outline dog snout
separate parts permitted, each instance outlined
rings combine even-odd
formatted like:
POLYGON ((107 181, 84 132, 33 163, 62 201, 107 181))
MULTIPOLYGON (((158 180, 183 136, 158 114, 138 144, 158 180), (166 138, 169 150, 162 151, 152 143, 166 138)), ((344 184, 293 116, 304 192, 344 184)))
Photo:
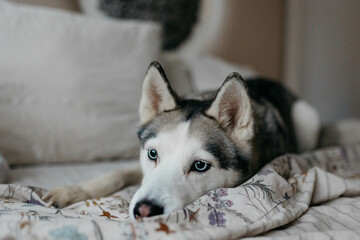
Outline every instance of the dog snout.
POLYGON ((134 214, 135 218, 140 218, 149 217, 157 215, 160 215, 164 213, 164 208, 156 204, 155 205, 152 201, 146 200, 142 200, 144 201, 137 202, 135 205, 134 210, 134 214))

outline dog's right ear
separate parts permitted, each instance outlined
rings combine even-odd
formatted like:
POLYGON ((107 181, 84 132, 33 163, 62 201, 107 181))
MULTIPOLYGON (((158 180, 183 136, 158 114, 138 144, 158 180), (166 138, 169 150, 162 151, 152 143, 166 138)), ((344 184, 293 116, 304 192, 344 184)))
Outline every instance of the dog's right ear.
POLYGON ((158 62, 152 62, 149 67, 146 73, 142 88, 142 93, 139 111, 141 124, 147 123, 154 118, 157 114, 167 110, 171 110, 177 108, 177 100, 178 98, 175 92, 173 91, 161 66, 158 62))
POLYGON ((254 134, 254 121, 252 111, 251 99, 248 93, 245 81, 238 73, 232 73, 227 78, 219 90, 209 109, 207 109, 205 113, 216 120, 222 128, 228 132, 231 138, 238 146, 242 147, 243 152, 250 155, 251 151, 251 146, 249 143, 254 134))

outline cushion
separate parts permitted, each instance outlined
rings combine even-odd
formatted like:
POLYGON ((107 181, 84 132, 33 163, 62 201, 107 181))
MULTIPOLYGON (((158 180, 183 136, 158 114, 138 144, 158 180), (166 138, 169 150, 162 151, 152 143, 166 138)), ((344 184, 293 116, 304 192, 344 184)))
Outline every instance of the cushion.
POLYGON ((10 164, 49 162, 89 161, 97 159, 118 158, 126 158, 136 156, 138 152, 138 142, 136 138, 136 132, 138 117, 137 111, 143 77, 150 62, 158 57, 160 46, 160 28, 155 24, 133 21, 118 21, 106 19, 91 19, 83 16, 44 8, 16 5, 0 1, 0 151, 10 164))

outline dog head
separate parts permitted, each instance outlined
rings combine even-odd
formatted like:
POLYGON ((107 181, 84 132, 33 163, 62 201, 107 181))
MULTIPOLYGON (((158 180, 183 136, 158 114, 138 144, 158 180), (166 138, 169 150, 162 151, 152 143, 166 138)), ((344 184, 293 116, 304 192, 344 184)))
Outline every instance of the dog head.
POLYGON ((251 158, 254 120, 252 114, 251 104, 244 81, 239 74, 235 73, 230 74, 216 94, 211 99, 203 100, 186 100, 179 97, 172 89, 159 63, 154 62, 150 66, 146 74, 143 84, 141 101, 139 110, 141 125, 138 135, 141 144, 140 159, 143 172, 143 178, 141 186, 132 199, 130 206, 130 215, 133 219, 139 217, 147 217, 173 211, 184 207, 209 191, 221 187, 232 187, 244 180, 248 172, 249 159, 251 158))

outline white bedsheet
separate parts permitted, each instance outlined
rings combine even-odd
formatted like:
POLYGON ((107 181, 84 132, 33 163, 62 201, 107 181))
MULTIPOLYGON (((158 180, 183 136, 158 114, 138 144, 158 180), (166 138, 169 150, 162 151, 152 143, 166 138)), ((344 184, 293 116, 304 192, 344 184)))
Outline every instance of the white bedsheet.
MULTIPOLYGON (((135 222, 129 220, 128 212, 129 202, 137 187, 128 187, 107 197, 83 201, 62 209, 50 208, 40 199, 48 191, 36 187, 14 184, 0 184, 0 239, 144 239, 237 239, 241 237, 253 237, 272 240, 277 239, 360 239, 360 144, 343 147, 325 149, 300 155, 284 155, 271 162, 245 183, 235 188, 219 189, 211 191, 183 209, 135 222)), ((48 167, 42 170, 47 172, 48 167)))
POLYGON ((10 172, 10 183, 35 186, 47 189, 51 189, 58 186, 75 184, 86 180, 95 178, 108 172, 124 168, 130 167, 137 163, 138 160, 135 159, 131 160, 122 160, 102 162, 86 163, 79 163, 73 164, 69 163, 45 165, 39 165, 23 166, 11 169, 10 172))

